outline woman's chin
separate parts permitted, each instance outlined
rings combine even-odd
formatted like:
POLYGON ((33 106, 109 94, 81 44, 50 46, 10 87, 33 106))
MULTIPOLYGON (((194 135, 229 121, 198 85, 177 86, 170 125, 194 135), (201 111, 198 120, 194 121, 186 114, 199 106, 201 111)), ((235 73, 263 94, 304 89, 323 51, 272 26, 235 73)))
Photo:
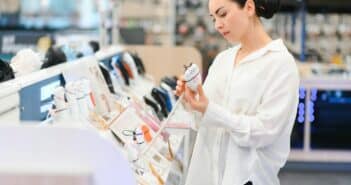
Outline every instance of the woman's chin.
POLYGON ((239 43, 239 39, 231 37, 228 35, 227 36, 223 36, 223 38, 231 44, 235 44, 239 43))
POLYGON ((226 37, 226 39, 230 44, 235 45, 239 43, 240 43, 238 39, 227 39, 226 37))

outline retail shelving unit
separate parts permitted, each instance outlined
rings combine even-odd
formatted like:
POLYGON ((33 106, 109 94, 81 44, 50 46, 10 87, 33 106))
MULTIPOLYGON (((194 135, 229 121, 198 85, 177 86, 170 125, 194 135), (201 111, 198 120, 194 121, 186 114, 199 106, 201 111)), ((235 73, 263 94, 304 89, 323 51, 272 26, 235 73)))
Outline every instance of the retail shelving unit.
POLYGON ((351 5, 350 1, 342 0, 337 1, 313 0, 305 0, 295 3, 293 11, 281 14, 276 16, 275 23, 278 27, 278 32, 285 40, 290 49, 301 62, 313 60, 315 62, 329 62, 333 54, 337 54, 339 52, 344 55, 349 55, 351 48, 350 43, 351 23, 350 25, 351 17, 350 15, 351 11, 351 5))
MULTIPOLYGON (((316 114, 315 106, 316 106, 314 102, 319 98, 325 98, 323 94, 320 96, 317 91, 351 91, 351 78, 340 78, 323 76, 325 77, 310 77, 302 79, 301 86, 304 92, 303 92, 304 101, 300 102, 300 113, 303 118, 298 124, 302 125, 301 143, 302 145, 300 149, 292 149, 289 159, 289 162, 298 162, 343 163, 351 163, 351 149, 344 149, 349 147, 343 143, 332 143, 328 145, 317 143, 313 139, 315 133, 325 125, 319 125, 315 120, 318 119, 314 114, 316 114)), ((343 128, 338 125, 333 126, 333 124, 337 124, 339 120, 330 120, 329 127, 330 131, 335 129, 343 132, 343 128)), ((333 142, 333 134, 323 139, 325 141, 329 140, 333 142)), ((343 102, 339 103, 349 103, 347 98, 344 98, 343 102)), ((344 110, 344 115, 347 110, 344 110)), ((322 110, 316 110, 320 112, 322 110)), ((319 124, 321 124, 320 120, 319 124)), ((325 122, 321 123, 325 124, 325 122)))
MULTIPOLYGON (((166 75, 180 73, 183 68, 182 64, 187 64, 190 59, 201 67, 201 57, 197 51, 193 48, 146 46, 113 46, 111 47, 103 48, 93 56, 85 57, 68 63, 64 63, 50 68, 41 70, 13 80, 0 84, 2 90, 0 93, 0 118, 1 126, 7 126, 6 123, 20 127, 24 126, 43 127, 58 127, 60 128, 71 127, 90 130, 102 136, 114 145, 116 149, 121 151, 126 158, 131 156, 126 148, 122 147, 116 136, 116 131, 112 129, 111 125, 105 128, 100 122, 93 119, 82 110, 79 111, 79 120, 72 114, 66 114, 65 119, 58 119, 47 117, 48 112, 54 103, 51 99, 54 91, 59 86, 84 79, 90 81, 92 87, 91 92, 96 105, 95 109, 90 109, 90 113, 101 114, 113 124, 124 125, 130 125, 130 121, 123 120, 119 117, 128 107, 128 106, 123 109, 116 108, 116 111, 103 111, 102 107, 107 105, 100 104, 104 101, 100 97, 107 97, 108 101, 103 102, 117 103, 120 100, 118 94, 111 94, 104 80, 100 80, 104 78, 97 70, 101 60, 113 58, 122 52, 126 50, 136 51, 145 61, 145 66, 148 71, 154 73, 151 69, 155 61, 163 69, 162 65, 172 65, 169 71, 160 71, 166 73, 166 75), (29 119, 23 119, 23 115, 32 110, 36 113, 31 114, 29 119), (158 58, 148 54, 148 53, 162 53, 158 58), (169 57, 173 59, 165 62, 163 59, 169 57)), ((154 148, 140 156, 140 160, 142 164, 155 163, 156 174, 158 172, 165 183, 178 184, 184 183, 191 154, 190 131, 190 126, 184 120, 176 122, 172 120, 171 124, 166 127, 169 134, 169 143, 157 141, 154 148), (175 156, 170 159, 167 157, 168 152, 175 156), (160 158, 155 157, 157 152, 164 156, 160 158), (168 150, 165 149, 168 143, 168 150), (149 162, 147 157, 151 157, 149 162), (160 161, 158 163, 153 160, 160 161)), ((147 165, 143 168, 147 174, 143 176, 137 173, 136 177, 141 185, 140 179, 153 179, 153 175, 149 173, 147 165)), ((147 108, 142 105, 136 92, 130 95, 140 107, 143 111, 143 114, 147 112, 147 108)), ((132 93, 133 88, 142 84, 136 85, 133 83, 125 93, 132 93)), ((146 76, 140 83, 149 82, 153 84, 146 76)), ((86 104, 79 104, 78 106, 81 110, 86 104)), ((74 109, 62 109, 69 112, 74 109)), ((132 166, 135 164, 130 161, 132 166)), ((155 77, 156 80, 161 77, 155 77)), ((153 118, 151 115, 149 120, 153 118)))
POLYGON ((118 25, 122 38, 122 42, 125 39, 126 44, 138 44, 137 41, 128 42, 131 38, 127 37, 132 37, 131 32, 135 29, 142 29, 138 32, 145 35, 145 44, 150 45, 166 45, 170 46, 174 44, 174 17, 175 13, 174 4, 174 0, 142 1, 144 0, 124 0, 119 2, 118 8, 116 9, 118 16, 118 25))
MULTIPOLYGON (((330 169, 331 164, 339 164, 343 165, 351 163, 351 151, 348 145, 345 141, 350 139, 345 133, 348 129, 346 125, 348 121, 347 112, 349 108, 348 94, 351 90, 351 80, 348 69, 345 65, 350 65, 346 58, 344 66, 330 66, 323 64, 314 64, 321 66, 326 69, 308 69, 315 75, 301 76, 300 103, 298 114, 293 133, 292 140, 293 146, 296 138, 300 144, 295 143, 296 147, 292 150, 289 158, 289 162, 296 163, 302 162, 306 164, 322 164, 324 169, 330 169), (329 96, 336 96, 328 103, 327 102, 329 96), (332 111, 340 111, 337 117, 332 111), (319 70, 328 72, 320 74, 319 70), (316 100, 320 98, 325 100, 316 100)), ((342 55, 349 56, 351 48, 349 44, 351 30, 350 17, 351 4, 350 1, 324 1, 306 0, 299 3, 297 11, 283 15, 278 15, 278 19, 289 26, 282 32, 285 37, 289 49, 295 54, 296 58, 303 62, 308 61, 330 63, 332 56, 336 51, 338 47, 342 55)), ((308 168, 315 165, 307 166, 303 165, 308 168)), ((340 169, 346 170, 345 166, 340 169)))

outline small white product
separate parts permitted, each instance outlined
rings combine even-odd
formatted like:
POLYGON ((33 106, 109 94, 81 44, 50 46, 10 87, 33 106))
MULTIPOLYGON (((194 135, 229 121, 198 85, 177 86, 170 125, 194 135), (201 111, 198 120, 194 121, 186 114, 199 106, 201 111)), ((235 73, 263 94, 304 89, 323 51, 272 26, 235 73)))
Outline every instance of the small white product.
POLYGON ((201 75, 199 67, 195 64, 190 64, 190 66, 185 66, 186 70, 184 74, 184 79, 185 81, 187 86, 193 91, 197 92, 198 85, 200 85, 202 80, 201 77, 201 75))
POLYGON ((135 143, 139 145, 143 144, 145 143, 144 136, 144 135, 140 127, 138 127, 135 131, 135 143))
POLYGON ((172 106, 173 107, 176 103, 175 95, 174 94, 172 88, 168 85, 166 83, 162 82, 161 85, 161 87, 165 89, 167 92, 170 98, 172 106))
POLYGON ((128 153, 128 160, 131 162, 136 162, 138 159, 138 153, 139 153, 137 148, 138 147, 134 145, 136 144, 130 143, 126 143, 124 146, 126 150, 128 153))
POLYGON ((74 120, 76 121, 80 120, 80 115, 79 106, 77 98, 77 88, 76 83, 72 82, 68 82, 65 87, 66 91, 66 96, 70 109, 71 114, 74 120))
POLYGON ((77 99, 80 112, 83 118, 88 118, 90 109, 92 109, 92 104, 89 95, 89 86, 86 84, 88 83, 83 81, 85 80, 79 80, 81 81, 74 82, 74 88, 76 91, 76 97, 77 99))
POLYGON ((56 106, 57 109, 62 109, 66 107, 65 95, 65 91, 63 87, 62 86, 58 86, 60 87, 55 88, 53 95, 54 93, 54 102, 56 106))
POLYGON ((12 59, 10 63, 10 64, 14 71, 16 77, 22 76, 33 72, 35 71, 39 71, 43 62, 39 54, 30 49, 22 49, 24 50, 20 50, 12 59))
POLYGON ((114 73, 113 74, 113 75, 117 81, 120 85, 120 87, 125 88, 125 86, 126 86, 123 78, 121 72, 117 66, 117 58, 115 57, 113 58, 112 59, 111 64, 113 68, 114 73))
POLYGON ((135 66, 135 62, 133 58, 130 53, 125 52, 123 55, 123 59, 130 67, 132 72, 135 79, 138 79, 139 76, 136 65, 135 66))
POLYGON ((60 122, 60 121, 64 121, 70 118, 70 115, 68 111, 67 110, 68 107, 65 96, 65 89, 61 86, 60 86, 55 89, 53 94, 54 96, 54 103, 55 107, 54 112, 55 112, 53 116, 54 120, 60 122))
POLYGON ((81 83, 82 83, 82 89, 85 95, 85 98, 87 101, 89 109, 94 109, 95 105, 94 98, 92 92, 90 81, 86 79, 83 79, 81 83))

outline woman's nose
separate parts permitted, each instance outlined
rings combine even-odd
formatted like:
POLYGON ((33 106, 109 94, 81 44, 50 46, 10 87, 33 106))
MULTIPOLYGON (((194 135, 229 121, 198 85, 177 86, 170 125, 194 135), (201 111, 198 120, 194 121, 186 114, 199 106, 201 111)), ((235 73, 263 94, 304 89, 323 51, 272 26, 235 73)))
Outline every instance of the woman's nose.
POLYGON ((220 31, 221 30, 223 29, 224 25, 222 21, 217 20, 215 23, 215 26, 216 30, 220 31))

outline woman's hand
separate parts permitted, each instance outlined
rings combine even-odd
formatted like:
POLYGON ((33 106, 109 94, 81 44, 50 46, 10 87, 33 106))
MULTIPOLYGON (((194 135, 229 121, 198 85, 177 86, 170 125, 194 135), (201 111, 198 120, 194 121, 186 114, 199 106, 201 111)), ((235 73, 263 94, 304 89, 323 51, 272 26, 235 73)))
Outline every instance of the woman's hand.
POLYGON ((209 102, 203 90, 202 85, 199 85, 197 89, 197 92, 192 91, 191 89, 186 86, 185 87, 185 92, 184 96, 185 100, 189 103, 192 108, 197 111, 203 113, 205 113, 206 110, 209 103, 209 102))
POLYGON ((185 82, 183 77, 180 77, 179 81, 178 79, 177 81, 177 85, 175 93, 177 96, 181 96, 185 91, 185 82))
POLYGON ((192 109, 193 109, 199 112, 203 113, 206 111, 208 104, 208 100, 203 90, 202 85, 199 85, 197 91, 197 92, 192 91, 191 89, 187 87, 185 82, 181 76, 180 80, 177 81, 176 94, 177 96, 181 96, 184 92, 184 98, 186 102, 188 102, 192 109))

